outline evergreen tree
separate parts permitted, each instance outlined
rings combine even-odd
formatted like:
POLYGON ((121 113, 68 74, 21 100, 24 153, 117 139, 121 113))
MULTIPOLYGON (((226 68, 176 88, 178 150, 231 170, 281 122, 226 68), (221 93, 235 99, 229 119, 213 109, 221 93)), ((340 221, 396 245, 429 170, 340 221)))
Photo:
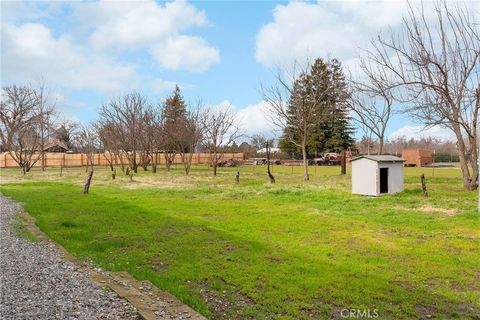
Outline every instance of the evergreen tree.
MULTIPOLYGON (((308 75, 303 75, 296 81, 292 95, 288 106, 287 111, 292 114, 296 105, 301 105, 298 100, 308 99, 317 101, 316 106, 316 115, 317 120, 314 127, 310 131, 307 142, 307 152, 310 156, 314 156, 324 152, 339 152, 354 146, 354 142, 353 135, 354 131, 351 125, 347 107, 347 100, 349 96, 348 88, 341 64, 338 60, 334 59, 326 63, 320 58, 315 60, 308 75)), ((287 124, 280 142, 280 147, 282 151, 297 156, 302 152, 299 146, 291 142, 298 138, 295 127, 287 124)))
POLYGON ((350 96, 347 84, 341 63, 336 59, 332 59, 329 63, 329 87, 328 102, 330 105, 329 109, 331 113, 327 122, 328 139, 325 142, 325 151, 340 152, 354 146, 354 138, 353 140, 354 129, 350 123, 351 119, 349 115, 347 102, 350 96))
POLYGON ((163 118, 166 126, 175 125, 180 121, 186 119, 187 113, 186 104, 182 95, 180 89, 178 85, 176 85, 175 89, 171 96, 167 97, 164 103, 163 114, 163 118))
POLYGON ((164 139, 164 146, 166 150, 175 150, 179 148, 179 146, 183 149, 187 148, 188 144, 187 139, 185 136, 187 120, 187 110, 185 101, 177 84, 174 91, 170 96, 165 99, 162 111, 164 139), (185 144, 181 142, 185 140, 185 144))

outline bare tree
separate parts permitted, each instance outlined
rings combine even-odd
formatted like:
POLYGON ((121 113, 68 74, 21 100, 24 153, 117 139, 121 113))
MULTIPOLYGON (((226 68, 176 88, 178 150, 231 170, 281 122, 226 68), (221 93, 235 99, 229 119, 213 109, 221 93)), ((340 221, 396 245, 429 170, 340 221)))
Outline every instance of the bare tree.
POLYGON ((231 106, 226 107, 208 108, 202 116, 204 125, 203 132, 203 147, 209 152, 211 165, 213 168, 213 175, 217 175, 217 169, 220 162, 223 158, 224 153, 223 150, 241 136, 241 134, 235 114, 231 106))
POLYGON ((159 154, 162 146, 163 138, 163 130, 162 126, 163 122, 162 117, 162 112, 161 108, 156 108, 151 106, 146 109, 144 118, 145 124, 145 129, 143 133, 143 145, 144 153, 148 159, 148 163, 151 164, 153 173, 157 173, 157 168, 159 161, 159 154))
POLYGON ((348 105, 356 116, 352 118, 368 131, 369 135, 372 134, 377 137, 379 145, 378 154, 382 154, 385 140, 385 133, 394 111, 394 97, 390 85, 392 82, 392 78, 387 69, 386 69, 372 61, 360 58, 360 66, 362 71, 361 80, 351 80, 351 93, 348 105))
POLYGON ((184 124, 182 126, 184 130, 178 131, 177 139, 174 140, 177 142, 177 148, 181 158, 185 173, 187 176, 190 172, 193 156, 203 137, 205 128, 202 122, 204 118, 204 108, 202 102, 198 101, 195 108, 187 113, 184 124))
POLYGON ((50 138, 51 133, 54 126, 53 117, 55 113, 55 107, 56 101, 52 101, 49 95, 48 89, 46 83, 44 79, 39 81, 38 88, 34 91, 37 96, 38 106, 38 110, 40 115, 38 121, 39 125, 40 143, 41 165, 41 170, 44 171, 45 169, 45 144, 50 138))
POLYGON ((89 165, 92 172, 93 171, 94 165, 94 154, 98 151, 99 147, 99 136, 95 126, 85 126, 80 129, 74 138, 75 143, 79 151, 86 155, 86 173, 88 170, 89 165))
POLYGON ((284 131, 288 127, 295 128, 295 134, 290 134, 288 139, 296 146, 301 148, 303 160, 304 176, 304 182, 309 180, 308 168, 307 147, 308 139, 314 127, 319 124, 324 117, 319 111, 320 107, 327 95, 326 88, 321 89, 325 83, 324 79, 309 76, 310 68, 309 62, 305 67, 298 70, 295 65, 292 72, 285 70, 279 70, 276 75, 276 83, 269 87, 262 87, 261 90, 264 100, 267 104, 267 112, 266 116, 271 122, 275 126, 284 131))
POLYGON ((464 187, 470 191, 478 187, 478 152, 476 148, 478 138, 477 134, 478 116, 480 105, 480 43, 479 18, 473 10, 469 10, 461 4, 443 1, 433 3, 434 21, 430 20, 425 11, 424 5, 414 6, 409 4, 408 13, 403 20, 402 30, 399 35, 392 33, 388 38, 380 36, 369 52, 368 58, 395 76, 389 88, 399 88, 400 93, 395 98, 406 105, 405 110, 428 127, 440 125, 450 129, 456 136, 464 187))
POLYGON ((68 148, 72 148, 73 137, 80 126, 78 122, 66 119, 57 119, 53 125, 52 133, 52 137, 57 140, 64 143, 68 148))
POLYGON ((108 104, 104 104, 100 109, 99 116, 99 123, 102 125, 107 125, 111 126, 112 133, 119 143, 120 150, 124 156, 128 159, 130 169, 137 173, 138 165, 137 157, 142 150, 142 133, 145 129, 145 114, 147 107, 147 99, 138 93, 131 93, 117 99, 111 100, 108 104))
POLYGON ((40 139, 39 130, 40 118, 43 116, 39 108, 38 94, 29 86, 13 86, 2 87, 2 97, 0 107, 0 138, 4 149, 7 150, 12 157, 22 169, 24 174, 29 171, 40 158, 41 153, 37 152, 40 146, 40 139))
POLYGON ((255 149, 257 151, 265 147, 265 143, 268 141, 266 137, 264 135, 260 134, 255 134, 251 136, 251 141, 250 143, 255 149))
MULTIPOLYGON (((97 132, 99 141, 99 146, 103 151, 103 155, 107 162, 110 168, 112 175, 112 179, 115 179, 116 173, 114 166, 119 159, 119 152, 120 148, 119 143, 113 134, 115 134, 114 125, 107 123, 102 124, 98 122, 94 124, 96 132, 97 132)), ((122 171, 124 171, 124 167, 122 164, 122 171)))

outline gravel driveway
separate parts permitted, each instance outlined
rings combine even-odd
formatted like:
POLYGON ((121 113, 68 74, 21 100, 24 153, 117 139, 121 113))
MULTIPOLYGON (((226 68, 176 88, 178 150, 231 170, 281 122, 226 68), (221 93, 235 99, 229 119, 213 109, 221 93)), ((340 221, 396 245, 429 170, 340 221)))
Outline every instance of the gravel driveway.
POLYGON ((111 291, 97 287, 75 264, 66 260, 54 249, 53 245, 43 242, 32 242, 18 236, 14 229, 17 217, 17 212, 21 212, 21 207, 9 199, 0 194, 0 319, 136 319, 140 318, 134 307, 111 291))

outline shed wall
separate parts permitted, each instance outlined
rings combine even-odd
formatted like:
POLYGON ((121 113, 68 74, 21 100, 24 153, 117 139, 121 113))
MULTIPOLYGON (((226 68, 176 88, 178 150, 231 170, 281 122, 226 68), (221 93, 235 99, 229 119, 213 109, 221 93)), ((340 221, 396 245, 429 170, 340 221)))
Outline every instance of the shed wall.
POLYGON ((376 196, 378 195, 378 185, 377 180, 378 171, 377 162, 369 160, 364 158, 365 159, 359 159, 351 162, 352 174, 352 193, 357 194, 369 195, 376 196))
MULTIPOLYGON (((385 163, 378 163, 378 168, 389 168, 389 172, 388 181, 389 189, 387 193, 392 194, 404 191, 404 180, 403 167, 403 163, 383 162, 385 163)), ((379 190, 379 178, 377 184, 377 190, 379 190)))

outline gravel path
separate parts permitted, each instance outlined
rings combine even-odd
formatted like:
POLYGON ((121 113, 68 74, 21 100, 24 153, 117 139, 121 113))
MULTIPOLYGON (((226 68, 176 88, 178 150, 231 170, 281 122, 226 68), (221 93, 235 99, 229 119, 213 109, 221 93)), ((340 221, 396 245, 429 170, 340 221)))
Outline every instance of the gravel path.
POLYGON ((9 199, 0 194, 0 319, 141 319, 132 305, 121 299, 113 291, 100 289, 74 264, 66 260, 54 249, 53 245, 43 242, 34 243, 20 237, 15 232, 13 226, 17 217, 17 213, 21 211, 21 207, 9 199))

